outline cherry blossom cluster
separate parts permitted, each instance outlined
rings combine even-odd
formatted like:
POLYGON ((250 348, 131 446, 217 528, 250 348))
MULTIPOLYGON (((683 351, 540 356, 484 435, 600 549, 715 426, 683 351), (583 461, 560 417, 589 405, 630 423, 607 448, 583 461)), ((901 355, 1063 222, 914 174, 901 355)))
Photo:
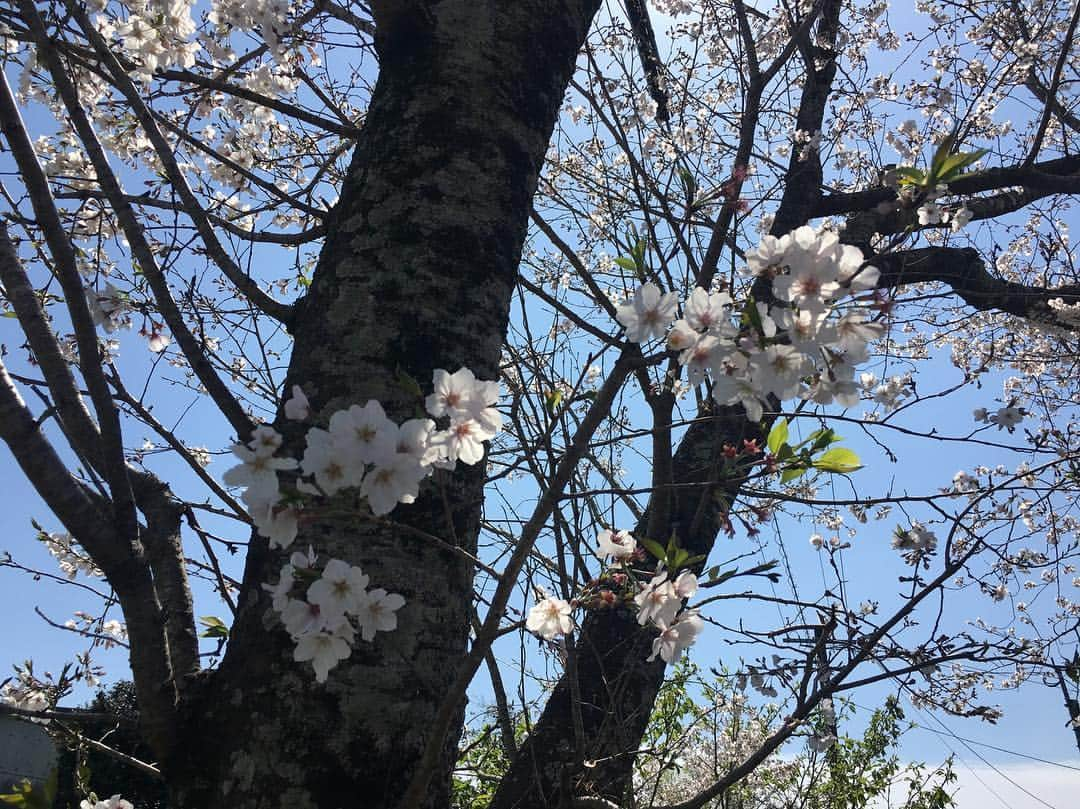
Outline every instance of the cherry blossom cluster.
POLYGON ((1074 324, 1080 324, 1080 302, 1069 304, 1063 298, 1060 297, 1047 300, 1048 307, 1062 320, 1074 324))
MULTIPOLYGON (((651 624, 660 631, 654 640, 649 663, 659 656, 667 663, 675 662, 694 642, 705 624, 696 610, 683 609, 684 601, 696 594, 698 587, 696 575, 685 570, 672 580, 662 565, 648 583, 640 586, 632 584, 637 593, 630 599, 636 607, 639 625, 651 624)), ((526 619, 526 629, 548 640, 570 633, 574 627, 572 613, 574 605, 563 599, 545 596, 530 610, 526 619)), ((599 554, 603 560, 611 559, 624 566, 641 556, 635 538, 626 531, 604 530, 597 535, 599 554)), ((613 606, 618 600, 615 591, 600 587, 596 606, 613 606)), ((616 573, 619 580, 612 583, 620 586, 633 581, 627 573, 616 573)))
MULTIPOLYGON (((130 329, 132 324, 131 312, 135 310, 128 296, 120 291, 110 282, 106 282, 103 291, 98 291, 93 286, 87 288, 85 292, 91 317, 94 324, 103 328, 108 335, 120 329, 130 329)), ((143 325, 139 331, 139 335, 147 339, 148 348, 155 353, 163 352, 172 342, 171 337, 166 332, 163 324, 144 316, 143 325)))
POLYGON ((45 545, 50 554, 56 559, 62 573, 70 580, 74 580, 80 572, 88 576, 103 577, 103 573, 85 552, 81 550, 72 536, 67 533, 47 533, 40 531, 37 538, 45 545))
POLYGON ((133 75, 147 82, 156 70, 176 66, 188 68, 193 66, 200 46, 191 39, 196 29, 191 14, 193 3, 189 0, 126 0, 127 14, 124 20, 116 22, 103 15, 97 17, 98 30, 108 38, 115 37, 121 41, 126 55, 134 60, 133 75))
POLYGON ((143 81, 149 81, 156 71, 175 66, 190 68, 194 66, 200 50, 204 48, 216 61, 229 62, 236 58, 228 44, 228 38, 233 31, 255 32, 263 38, 273 56, 279 59, 287 55, 281 38, 288 29, 292 3, 288 0, 215 0, 206 18, 211 27, 203 31, 197 30, 192 14, 194 7, 192 0, 123 0, 124 14, 115 19, 107 14, 105 0, 91 0, 90 9, 99 12, 94 23, 105 38, 117 40, 124 53, 134 65, 132 75, 143 81))
MULTIPOLYGON (((895 410, 901 404, 902 400, 913 393, 913 384, 911 372, 891 376, 879 382, 878 376, 865 372, 860 375, 860 381, 863 391, 876 403, 882 405, 889 411, 895 410)), ((875 420, 879 417, 876 410, 872 413, 868 413, 863 417, 869 420, 875 420)))
POLYGON ((128 640, 127 627, 123 622, 115 619, 103 620, 84 611, 75 611, 74 617, 65 621, 65 627, 84 635, 93 637, 101 643, 105 649, 110 649, 119 644, 126 644, 128 640))
POLYGON ((358 634, 363 641, 371 642, 377 632, 393 631, 397 626, 396 611, 406 603, 403 597, 380 588, 368 589, 369 578, 360 568, 337 559, 330 559, 320 572, 316 569, 317 556, 310 548, 307 553, 295 552, 281 569, 277 585, 262 585, 271 594, 273 609, 279 614, 284 627, 296 644, 294 659, 298 662, 311 661, 318 682, 325 682, 330 669, 349 656, 358 634), (292 596, 298 589, 304 593, 300 599, 292 596))
POLYGON ((682 306, 683 317, 675 321, 678 299, 674 292, 664 294, 650 281, 636 290, 631 301, 618 307, 616 315, 630 341, 639 342, 666 337, 668 347, 676 352, 692 386, 711 378, 713 398, 721 405, 742 404, 750 420, 761 420, 764 400, 772 394, 782 400, 798 396, 823 404, 836 402, 849 407, 860 399, 860 386, 853 377, 856 366, 868 358, 868 344, 883 333, 883 324, 869 320, 864 308, 847 306, 842 312, 835 305, 838 298, 875 288, 880 271, 865 264, 859 249, 840 243, 837 234, 804 226, 782 237, 765 236, 758 248, 747 255, 750 274, 771 279, 776 304, 752 303, 740 309, 727 293, 696 288, 682 306), (740 330, 739 320, 750 321, 752 330, 740 330))
MULTIPOLYGON (((938 185, 933 189, 923 194, 922 203, 916 212, 920 226, 928 226, 949 224, 953 233, 958 232, 969 224, 974 214, 965 204, 955 210, 944 207, 936 202, 939 197, 948 192, 948 187, 944 185, 938 185)), ((915 189, 905 188, 902 192, 902 199, 905 193, 913 193, 915 189)))
MULTIPOLYGON (((438 368, 433 375, 433 392, 425 400, 426 412, 448 425, 440 430, 433 419, 411 419, 399 425, 387 417, 381 404, 374 400, 337 411, 330 416, 327 430, 313 425, 306 434, 306 448, 300 460, 275 455, 282 445, 282 436, 266 424, 255 429, 248 443, 234 445, 232 451, 241 462, 224 473, 225 484, 245 487, 243 497, 258 531, 277 547, 289 547, 297 533, 301 495, 331 496, 344 489, 357 489, 375 516, 387 515, 399 503, 412 503, 418 495, 420 482, 438 468, 453 469, 458 461, 472 466, 484 457, 484 444, 501 429, 501 415, 495 407, 499 396, 498 382, 477 380, 470 370, 463 367, 453 374, 438 368), (281 489, 278 472, 301 474, 289 499, 281 489)), ((285 417, 304 421, 311 410, 303 391, 296 385, 284 406, 285 417)))
POLYGON ((638 623, 643 626, 650 623, 661 631, 653 641, 652 654, 647 659, 650 663, 659 655, 667 664, 676 661, 686 649, 693 645, 704 626, 703 620, 696 610, 683 608, 683 602, 696 594, 698 587, 697 577, 689 571, 684 571, 671 581, 667 570, 660 569, 633 599, 638 606, 638 623))
POLYGON ((275 57, 281 57, 282 51, 281 34, 287 30, 288 22, 292 7, 290 0, 214 0, 212 10, 208 16, 208 21, 218 27, 220 33, 225 34, 231 29, 259 32, 275 57))
MULTIPOLYGON (((426 411, 447 426, 440 430, 433 419, 411 419, 399 425, 387 417, 380 403, 373 400, 332 413, 327 428, 309 427, 302 459, 278 456, 284 437, 267 424, 257 427, 247 442, 231 447, 240 463, 226 471, 222 479, 228 485, 245 487, 242 497, 257 531, 274 547, 287 548, 296 539, 304 496, 331 496, 345 489, 357 490, 375 516, 387 515, 399 503, 415 502, 421 481, 438 468, 453 469, 458 461, 472 466, 484 457, 484 444, 501 429, 501 415, 495 407, 500 394, 498 382, 478 380, 468 368, 451 373, 439 368, 433 374, 433 392, 424 399, 426 411), (279 473, 290 474, 293 484, 283 492, 279 473)), ((318 682, 325 682, 329 669, 350 655, 358 631, 363 641, 371 641, 377 631, 391 631, 397 627, 396 611, 404 605, 404 597, 378 588, 368 590, 369 578, 359 567, 331 558, 317 575, 313 549, 306 554, 296 552, 282 569, 277 585, 263 585, 271 593, 273 606, 296 645, 294 659, 312 662, 318 682), (298 585, 306 585, 303 598, 292 597, 298 585)), ((282 410, 288 420, 305 421, 312 415, 309 401, 300 386, 293 386, 282 410)))
POLYGON ((910 528, 906 530, 899 527, 894 531, 891 547, 896 550, 901 551, 904 558, 909 564, 916 565, 921 562, 928 566, 928 557, 935 552, 938 540, 935 534, 919 522, 912 522, 910 528))
POLYGON ((826 697, 820 701, 818 708, 820 723, 826 732, 816 731, 807 739, 808 748, 814 752, 824 752, 837 744, 838 739, 831 729, 836 727, 837 721, 834 703, 832 697, 826 697))
POLYGON ((127 296, 121 292, 110 282, 106 282, 102 291, 89 286, 86 291, 87 302, 92 319, 95 325, 102 327, 107 333, 112 334, 120 328, 131 328, 131 319, 130 315, 131 307, 127 296))
POLYGON ((1011 433, 1015 430, 1016 426, 1022 422, 1024 415, 1024 410, 1014 404, 999 408, 992 415, 984 408, 978 408, 973 411, 973 416, 976 421, 988 424, 995 424, 999 430, 1004 429, 1011 433))
MULTIPOLYGON (((778 697, 778 690, 766 678, 755 665, 747 665, 747 673, 740 673, 736 679, 736 688, 740 691, 745 691, 748 685, 763 696, 770 698, 774 698, 778 697)), ((776 659, 774 655, 774 666, 776 659)))
POLYGON ((14 708, 26 711, 39 712, 47 710, 50 706, 47 694, 43 691, 35 687, 33 681, 21 675, 19 680, 6 682, 0 689, 0 701, 14 708))

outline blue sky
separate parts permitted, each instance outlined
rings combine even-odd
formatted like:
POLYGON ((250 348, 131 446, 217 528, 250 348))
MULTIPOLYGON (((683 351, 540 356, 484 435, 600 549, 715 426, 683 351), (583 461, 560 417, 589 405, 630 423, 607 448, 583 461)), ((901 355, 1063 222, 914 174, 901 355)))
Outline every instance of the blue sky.
MULTIPOLYGON (((944 732, 934 717, 913 709, 908 716, 926 729, 916 729, 906 736, 902 753, 912 759, 936 762, 953 752, 957 754, 961 809, 1003 805, 1017 809, 1044 806, 1009 782, 1008 777, 1058 809, 1064 809, 1080 785, 1080 771, 1028 760, 978 744, 982 743, 1073 766, 1080 766, 1074 736, 1065 726, 1059 691, 1032 685, 1017 693, 998 692, 995 698, 1005 710, 1005 717, 995 726, 938 715, 948 730, 944 732), (968 748, 947 733, 973 740, 968 748)), ((78 609, 95 610, 86 593, 71 585, 34 580, 12 570, 0 569, 0 609, 7 620, 0 644, 0 667, 33 656, 38 671, 57 670, 88 642, 66 632, 50 629, 34 610, 39 607, 49 618, 62 623, 78 609)), ((895 465, 854 429, 837 428, 868 465, 852 478, 860 494, 877 493, 890 486, 894 492, 925 492, 928 487, 946 486, 955 471, 988 461, 982 451, 959 444, 912 445, 895 465)), ((0 550, 10 550, 23 565, 57 573, 53 560, 35 538, 29 521, 34 517, 50 530, 61 530, 16 467, 5 446, 0 446, 0 468, 4 485, 0 487, 0 550)), ((895 553, 888 549, 891 521, 862 526, 850 552, 844 552, 845 573, 852 586, 873 597, 877 591, 895 587, 895 553)), ((232 437, 210 408, 202 404, 187 412, 192 394, 157 382, 157 417, 170 425, 182 416, 181 434, 216 451, 225 448, 232 437)), ((916 409, 905 423, 932 426, 947 434, 966 435, 974 428, 970 410, 979 406, 991 408, 1001 388, 988 382, 982 391, 966 390, 948 400, 947 410, 931 403, 916 409)), ((805 572, 822 566, 822 554, 812 550, 807 541, 812 527, 785 521, 782 527, 794 567, 805 572)), ((948 387, 958 374, 947 361, 939 358, 920 369, 920 383, 928 389, 948 387)), ((147 463, 167 479, 177 482, 179 491, 195 491, 189 472, 170 460, 153 459, 147 463)), ((730 661, 730 651, 706 636, 693 654, 701 665, 730 661)), ((107 670, 106 683, 126 675, 125 652, 117 649, 94 656, 107 670)), ((194 580, 199 614, 227 615, 205 582, 194 580)), ((143 340, 133 333, 121 334, 123 356, 150 363, 143 340)), ((987 609, 985 599, 962 598, 952 612, 958 620, 978 617, 987 609)), ((10 348, 22 342, 13 323, 5 320, 0 323, 0 340, 10 348)), ((883 687, 856 695, 858 703, 873 708, 890 690, 883 687)), ((487 698, 486 677, 480 673, 473 700, 480 703, 487 698)), ((229 462, 218 455, 209 470, 219 478, 229 462)), ((82 686, 66 703, 72 705, 89 698, 90 691, 82 686)), ((722 561, 729 546, 721 539, 714 562, 722 561)), ((144 434, 138 430, 128 433, 132 440, 144 434)), ((238 574, 238 558, 228 564, 238 574)), ((242 539, 242 533, 230 528, 229 534, 242 539)), ((742 551, 743 536, 734 540, 742 551)))

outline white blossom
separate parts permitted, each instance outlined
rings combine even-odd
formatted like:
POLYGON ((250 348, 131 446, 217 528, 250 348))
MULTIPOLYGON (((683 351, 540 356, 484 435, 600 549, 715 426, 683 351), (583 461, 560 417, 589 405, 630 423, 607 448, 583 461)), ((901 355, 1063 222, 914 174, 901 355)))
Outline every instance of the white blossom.
POLYGON ((571 616, 571 605, 564 600, 551 597, 547 597, 538 602, 529 612, 526 621, 526 627, 528 631, 535 633, 547 640, 552 640, 556 635, 567 634, 572 630, 574 625, 571 616))
POLYGON ((397 436, 397 426, 386 415, 382 406, 378 401, 370 400, 364 406, 352 405, 348 409, 336 411, 330 418, 329 430, 336 446, 340 448, 344 458, 364 464, 381 462, 388 459, 395 451, 397 436))
POLYGON ((367 500, 373 514, 380 516, 389 513, 399 503, 409 503, 414 502, 419 492, 419 484, 428 472, 412 454, 394 452, 381 460, 364 478, 360 491, 367 500))
POLYGON ((356 617, 360 630, 362 639, 366 641, 372 641, 377 631, 386 632, 397 629, 397 618, 396 611, 405 605, 405 600, 400 594, 390 593, 382 589, 375 589, 365 593, 356 610, 356 617))
POLYGON ((325 632, 310 632, 299 637, 294 653, 294 660, 298 662, 310 661, 316 673, 316 680, 321 683, 326 682, 329 670, 342 660, 348 658, 351 653, 351 648, 348 642, 341 636, 325 632))
POLYGON ((658 637, 653 640, 652 653, 646 661, 651 662, 659 655, 666 663, 671 663, 676 661, 686 649, 693 645, 704 626, 704 621, 696 611, 689 610, 683 613, 670 625, 658 624, 661 631, 658 637))
POLYGON ((284 403, 283 410, 285 417, 290 420, 301 421, 306 420, 310 414, 310 407, 308 399, 299 385, 293 385, 291 389, 291 395, 284 403))
POLYGON ((337 616, 356 612, 364 597, 370 578, 363 573, 360 567, 352 566, 342 560, 332 559, 326 565, 320 578, 313 582, 307 590, 307 599, 310 604, 317 605, 323 616, 337 616))
POLYGON ((612 558, 618 561, 630 558, 634 553, 637 546, 636 541, 632 535, 625 531, 604 530, 599 532, 597 537, 601 558, 605 559, 612 558))
POLYGON ((616 318, 626 331, 626 339, 632 342, 645 342, 649 340, 662 338, 674 319, 678 298, 674 292, 662 293, 654 283, 648 282, 636 289, 631 302, 617 306, 616 318))

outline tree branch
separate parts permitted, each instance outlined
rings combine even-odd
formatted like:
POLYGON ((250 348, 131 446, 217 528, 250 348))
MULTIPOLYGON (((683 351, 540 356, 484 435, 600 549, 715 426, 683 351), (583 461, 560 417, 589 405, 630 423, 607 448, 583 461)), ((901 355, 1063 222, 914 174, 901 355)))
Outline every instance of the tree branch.
POLYGON ((134 256, 149 284, 161 313, 193 371, 242 441, 250 432, 252 423, 237 400, 219 377, 184 321, 183 316, 172 297, 167 280, 159 267, 141 226, 125 196, 91 123, 81 103, 78 92, 61 62, 32 0, 18 0, 21 13, 37 46, 39 59, 51 75, 55 87, 83 144, 100 184, 115 212, 134 256))
POLYGON ((974 309, 1000 311, 1043 324, 1073 331, 1080 329, 1080 322, 1067 319, 1049 305, 1050 300, 1061 299, 1066 306, 1080 304, 1080 284, 1070 284, 1055 288, 1034 287, 1000 279, 989 274, 978 251, 972 248, 955 248, 933 247, 886 254, 874 258, 872 262, 881 272, 877 288, 889 288, 923 282, 939 282, 949 286, 956 295, 974 309))
POLYGON ((534 511, 522 529, 520 537, 502 574, 502 578, 492 598, 488 612, 467 656, 462 662, 433 722, 428 744, 416 773, 400 804, 401 809, 412 809, 419 806, 436 763, 450 722, 457 712, 459 703, 487 651, 499 634, 499 627, 518 576, 544 526, 555 507, 577 464, 588 450, 590 440, 603 419, 607 417, 615 397, 640 355, 636 349, 624 351, 598 392, 534 511))
POLYGON ((631 29, 632 35, 643 69, 649 94, 656 105, 655 120, 665 124, 669 121, 668 95, 663 74, 663 65, 659 57, 656 39, 647 6, 644 0, 622 0, 631 29))
POLYGON ((176 694, 169 665, 168 646, 148 564, 135 535, 124 537, 117 534, 107 503, 91 493, 73 477, 46 438, 19 395, 5 367, 0 362, 0 439, 5 441, 23 472, 51 510, 98 564, 117 593, 128 628, 131 664, 137 690, 143 727, 149 742, 161 758, 168 758, 175 740, 176 694))
MULTIPOLYGON (((949 183, 949 193, 955 195, 973 194, 1018 186, 1039 188, 1056 193, 1080 193, 1080 156, 1053 159, 1029 166, 1019 165, 993 168, 963 175, 949 183)), ((896 191, 888 187, 876 187, 853 192, 834 193, 823 197, 816 202, 811 213, 811 218, 818 218, 868 210, 883 202, 890 202, 896 199, 896 191)))
POLYGON ((279 112, 349 140, 354 140, 359 132, 359 127, 334 121, 293 104, 282 101, 214 77, 201 75, 192 71, 173 68, 156 72, 155 75, 161 78, 189 84, 198 87, 231 95, 254 104, 279 112))
MULTIPOLYGON (((103 474, 101 438, 97 426, 86 407, 68 363, 62 354, 38 298, 20 261, 5 224, 0 222, 0 276, 7 299, 10 303, 47 385, 66 437, 77 454, 92 468, 103 474)), ((42 227, 51 226, 40 218, 38 222, 42 227)))
MULTIPOLYGON (((65 233, 45 175, 40 165, 5 76, 0 76, 0 126, 26 185, 35 215, 41 227, 53 259, 54 272, 61 286, 77 343, 81 371, 94 406, 102 441, 94 441, 92 429, 79 414, 71 399, 73 393, 60 371, 53 369, 58 375, 55 381, 74 429, 74 437, 85 444, 88 459, 98 461, 97 468, 108 483, 111 497, 111 517, 119 534, 133 538, 138 535, 138 519, 125 459, 121 426, 102 368, 96 330, 89 311, 73 245, 65 233)), ((18 286, 17 263, 7 266, 8 275, 18 286)), ((41 340, 46 356, 51 348, 41 340)), ((31 319, 36 315, 24 309, 24 313, 31 319)))
MULTIPOLYGON (((179 533, 179 504, 172 496, 167 486, 151 474, 130 469, 125 463, 124 470, 130 482, 135 500, 147 519, 147 528, 138 532, 153 570, 155 590, 166 617, 166 627, 169 638, 169 654, 178 689, 186 677, 198 668, 197 640, 179 533)), ((53 395, 65 432, 75 450, 86 458, 88 465, 100 469, 103 465, 98 431, 85 408, 66 361, 61 354, 38 301, 7 234, 6 227, 0 224, 0 277, 53 395)))
POLYGON ((1074 9, 1068 28, 1063 40, 1060 54, 1054 68, 1047 94, 1047 99, 1027 158, 1024 162, 1025 167, 1033 164, 1043 143, 1053 110, 1052 100, 1056 100, 1056 95, 1061 83, 1064 67, 1070 56, 1072 48, 1072 43, 1080 17, 1080 3, 1074 9))
POLYGON ((126 101, 151 143, 172 188, 176 191, 183 203, 185 212, 195 226, 206 247, 209 256, 243 296, 255 307, 287 326, 292 316, 292 307, 275 300, 262 290, 256 281, 241 270, 224 249, 199 201, 194 194, 177 162, 172 145, 166 140, 134 84, 99 32, 95 29, 84 10, 67 1, 68 10, 79 23, 88 39, 111 75, 114 85, 126 101))

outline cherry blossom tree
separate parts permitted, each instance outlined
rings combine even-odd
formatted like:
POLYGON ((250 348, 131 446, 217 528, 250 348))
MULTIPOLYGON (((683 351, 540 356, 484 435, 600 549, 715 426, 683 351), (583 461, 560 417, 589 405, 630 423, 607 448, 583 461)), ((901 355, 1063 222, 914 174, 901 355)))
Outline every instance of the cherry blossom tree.
MULTIPOLYGON (((39 536, 61 569, 41 572, 9 553, 4 567, 84 582, 97 603, 63 626, 97 645, 127 645, 143 735, 177 806, 446 807, 458 759, 468 751, 468 689, 485 689, 506 762, 490 807, 625 806, 649 755, 641 743, 670 665, 710 639, 727 649, 725 689, 776 707, 747 748, 687 795, 649 803, 696 809, 754 776, 787 744, 824 752, 836 744, 834 696, 883 682, 920 707, 994 720, 993 688, 1060 686, 1077 657, 1077 335, 1080 293, 1067 226, 1078 174, 1074 39, 1080 12, 1065 1, 921 3, 913 15, 855 0, 586 2, 251 2, 17 0, 0 11, 4 61, 0 118, 7 170, 0 263, 4 310, 0 437, 52 514, 36 515, 39 536), (912 488, 895 489, 881 470, 955 452, 979 458, 963 470, 928 468, 912 488), (869 556, 879 582, 858 581, 848 572, 869 556)), ((102 676, 87 652, 51 682, 26 665, 3 688, 7 710, 55 720, 68 685, 102 676)))

